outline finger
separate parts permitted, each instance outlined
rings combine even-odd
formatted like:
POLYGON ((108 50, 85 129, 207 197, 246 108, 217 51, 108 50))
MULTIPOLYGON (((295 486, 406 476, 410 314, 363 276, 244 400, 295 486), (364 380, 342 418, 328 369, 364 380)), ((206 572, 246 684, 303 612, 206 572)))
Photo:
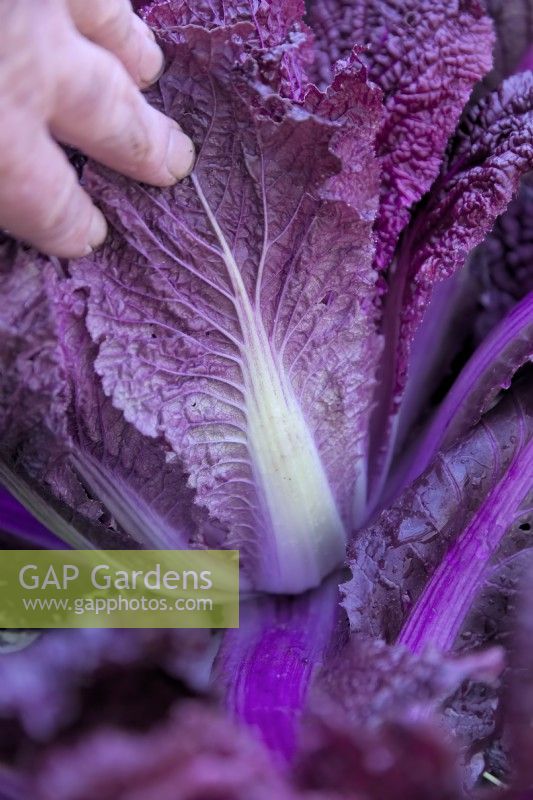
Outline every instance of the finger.
MULTIPOLYGON (((16 152, 10 153, 9 147, 3 149, 0 158, 0 227, 5 229, 14 236, 32 244, 44 253, 61 257, 73 258, 88 254, 104 241, 107 231, 106 220, 79 185, 75 171, 60 148, 52 141, 46 131, 37 127, 33 122, 31 146, 25 150, 24 160, 18 157, 16 152)), ((28 130, 31 123, 21 120, 28 130)))
POLYGON ((137 84, 144 88, 154 83, 161 74, 164 64, 163 52, 157 44, 150 28, 133 12, 130 0, 68 0, 67 1, 74 23, 81 33, 95 43, 112 52, 119 58, 137 84))
POLYGON ((134 179, 158 186, 169 186, 190 173, 194 163, 194 145, 176 123, 149 105, 118 60, 109 53, 77 35, 61 59, 61 65, 75 65, 75 69, 62 66, 63 71, 50 124, 54 136, 64 142, 78 148, 102 163, 134 179))

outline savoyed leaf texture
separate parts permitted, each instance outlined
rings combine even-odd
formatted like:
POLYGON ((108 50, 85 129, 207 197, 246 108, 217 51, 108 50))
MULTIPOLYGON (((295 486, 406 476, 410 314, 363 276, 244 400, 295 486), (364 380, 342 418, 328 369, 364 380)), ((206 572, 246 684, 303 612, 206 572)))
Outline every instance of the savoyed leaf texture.
MULTIPOLYGON (((379 459, 380 443, 388 437, 386 448, 390 457, 395 437, 388 436, 392 427, 386 422, 397 407, 405 384, 412 340, 428 306, 435 283, 451 275, 463 266, 470 252, 481 242, 518 192, 521 178, 533 167, 533 73, 524 73, 510 78, 497 91, 486 97, 468 111, 450 148, 440 176, 405 233, 398 251, 385 303, 383 327, 385 340, 380 378, 381 391, 373 424, 376 475, 383 474, 383 461, 379 459)), ((379 491, 379 478, 375 479, 374 495, 379 491)))
MULTIPOLYGON (((513 200, 483 242, 473 253, 463 268, 435 286, 423 320, 415 335, 409 357, 408 380, 401 405, 397 443, 397 453, 401 448, 432 394, 439 386, 459 354, 461 360, 471 354, 473 364, 478 359, 476 348, 481 345, 480 353, 486 352, 484 338, 498 335, 494 329, 517 304, 533 291, 533 185, 529 174, 523 178, 517 198, 513 200), (431 352, 427 346, 427 341, 431 341, 431 352)), ((514 368, 520 366, 520 350, 526 359, 528 354, 526 329, 522 348, 519 343, 512 358, 502 354, 509 367, 507 377, 498 366, 493 384, 504 383, 511 377, 514 368)), ((503 338, 515 336, 509 326, 503 338)), ((503 366, 498 355, 498 363, 503 366)))
MULTIPOLYGON (((1 447, 4 452, 25 446, 27 433, 31 430, 45 442, 48 430, 64 435, 66 428, 65 414, 67 401, 62 391, 63 373, 51 316, 49 287, 53 287, 58 278, 56 266, 37 254, 27 254, 13 242, 7 243, 0 250, 0 289, 2 300, 0 307, 0 365, 2 377, 0 388, 0 429, 2 433, 1 447)), ((28 460, 36 461, 48 458, 46 447, 36 447, 28 460)))
POLYGON ((209 31, 190 25, 173 31, 172 63, 160 83, 160 96, 151 98, 182 124, 198 146, 197 164, 191 178, 164 192, 133 184, 95 166, 86 172, 87 185, 103 206, 115 230, 102 252, 72 267, 77 286, 88 289, 88 327, 99 352, 95 363, 106 393, 144 435, 163 438, 182 461, 197 499, 227 531, 226 543, 243 549, 244 561, 259 586, 277 591, 299 591, 315 584, 343 559, 345 528, 351 524, 354 496, 364 496, 366 437, 364 431, 374 383, 370 359, 381 347, 375 331, 373 252, 374 191, 378 174, 370 143, 379 120, 380 93, 366 85, 366 71, 356 63, 348 64, 327 95, 308 97, 308 108, 282 98, 263 85, 235 65, 246 62, 245 42, 251 25, 239 23, 209 31), (364 191, 345 180, 354 165, 341 159, 358 149, 364 191))
POLYGON ((328 85, 336 60, 350 53, 354 43, 364 45, 362 57, 369 67, 369 76, 384 92, 384 115, 376 145, 382 171, 380 211, 376 228, 378 236, 376 262, 379 269, 388 269, 400 234, 409 221, 411 209, 429 189, 439 172, 446 147, 475 84, 487 73, 492 64, 493 33, 490 22, 480 1, 436 0, 312 0, 310 17, 311 25, 317 36, 317 57, 314 65, 319 81, 328 85))
POLYGON ((208 30, 219 28, 228 28, 240 22, 247 22, 249 26, 244 36, 248 51, 252 51, 263 80, 277 90, 294 99, 300 99, 308 82, 307 70, 314 58, 310 31, 302 21, 305 9, 303 0, 239 0, 235 3, 224 0, 214 3, 207 0, 196 2, 185 2, 173 0, 159 0, 144 11, 144 18, 164 43, 170 44, 180 40, 180 29, 187 25, 196 25, 208 30))
POLYGON ((527 296, 533 294, 533 189, 529 173, 522 181, 518 195, 462 269, 435 286, 423 320, 415 335, 409 356, 408 379, 401 403, 396 440, 396 461, 382 500, 387 506, 401 487, 411 482, 431 460, 439 441, 438 431, 451 426, 446 445, 477 421, 482 413, 489 408, 497 393, 509 385, 513 375, 533 354, 531 323, 533 306, 527 296), (429 399, 436 390, 441 394, 443 383, 451 369, 458 370, 457 357, 465 366, 437 410, 432 415, 428 410, 429 399), (423 435, 413 437, 413 425, 426 409, 426 430, 423 435), (410 435, 412 443, 405 453, 405 444, 410 435))
MULTIPOLYGON (((487 781, 514 786, 500 796, 525 800, 531 784, 531 630, 526 621, 510 648, 519 588, 531 555, 533 449, 531 339, 533 109, 529 0, 306 0, 168 0, 136 4, 166 51, 166 72, 146 97, 193 136, 199 158, 191 176, 164 191, 130 182, 68 150, 83 183, 110 222, 106 247, 73 264, 45 258, 0 236, 0 483, 69 546, 239 547, 243 567, 241 628, 220 635, 98 630, 0 635, 0 795, 3 800, 222 800, 481 800, 487 781), (348 534, 351 580, 343 586, 344 608, 339 605, 338 580, 348 534)), ((48 542, 20 508, 0 493, 0 542, 48 542)))

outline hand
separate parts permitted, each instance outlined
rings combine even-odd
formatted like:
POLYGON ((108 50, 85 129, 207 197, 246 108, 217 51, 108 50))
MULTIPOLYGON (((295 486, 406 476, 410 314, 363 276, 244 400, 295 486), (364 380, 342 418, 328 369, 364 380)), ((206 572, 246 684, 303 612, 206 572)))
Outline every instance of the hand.
POLYGON ((177 124, 150 106, 139 91, 157 80, 163 68, 163 55, 148 27, 133 13, 129 0, 0 0, 0 227, 51 255, 77 258, 102 244, 107 230, 104 217, 78 183, 77 177, 57 141, 76 147, 102 163, 130 177, 158 186, 169 186, 189 174, 194 162, 194 146, 177 124))

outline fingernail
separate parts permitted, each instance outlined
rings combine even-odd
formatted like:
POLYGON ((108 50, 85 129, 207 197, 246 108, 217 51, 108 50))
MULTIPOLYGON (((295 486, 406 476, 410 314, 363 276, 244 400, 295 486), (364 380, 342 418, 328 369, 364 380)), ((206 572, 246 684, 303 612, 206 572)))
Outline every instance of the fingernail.
POLYGON ((102 245, 107 236, 108 229, 106 221, 101 211, 95 207, 93 211, 89 232, 89 246, 91 251, 102 245))
POLYGON ((138 17, 136 22, 144 38, 139 67, 139 73, 142 87, 145 88, 153 84, 160 78, 165 66, 165 61, 163 52, 157 43, 153 31, 141 20, 138 17))
POLYGON ((144 46, 139 67, 139 73, 142 87, 145 88, 154 84, 161 76, 164 70, 165 63, 163 51, 155 41, 150 41, 144 46))
POLYGON ((178 180, 180 180, 188 176, 194 168, 196 156, 194 145, 191 139, 176 126, 173 126, 169 140, 166 165, 170 173, 178 180))
POLYGON ((155 34, 153 30, 145 23, 141 20, 142 24, 144 27, 144 31, 147 38, 155 42, 156 40, 155 34))

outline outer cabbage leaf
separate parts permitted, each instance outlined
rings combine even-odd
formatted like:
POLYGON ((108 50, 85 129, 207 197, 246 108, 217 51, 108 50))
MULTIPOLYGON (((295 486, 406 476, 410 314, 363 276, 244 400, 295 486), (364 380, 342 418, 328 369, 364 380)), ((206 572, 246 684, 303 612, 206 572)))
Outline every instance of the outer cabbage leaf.
POLYGON ((63 499, 73 507, 79 508, 79 483, 83 481, 83 490, 100 501, 105 522, 107 511, 135 541, 149 546, 184 547, 194 537, 201 539, 209 529, 203 514, 193 510, 192 492, 186 488, 186 480, 179 462, 174 458, 168 459, 164 443, 143 437, 133 426, 126 424, 123 416, 104 394, 99 380, 94 370, 95 349, 85 326, 86 307, 83 299, 68 281, 58 287, 53 312, 63 360, 69 395, 68 419, 69 437, 67 459, 58 478, 58 483, 64 490, 63 499))
MULTIPOLYGON (((477 360, 476 349, 495 328, 520 300, 533 290, 533 185, 529 175, 523 179, 518 196, 498 220, 484 241, 474 252, 466 265, 452 276, 436 285, 422 322, 415 335, 409 357, 408 378, 400 409, 396 450, 400 453, 414 425, 430 404, 430 398, 434 393, 442 394, 443 375, 445 382, 452 366, 455 371, 458 361, 464 365, 469 357, 477 360), (426 347, 429 340, 432 344, 431 351, 426 347)), ((493 385, 506 382, 515 367, 521 364, 520 346, 517 341, 516 353, 507 359, 509 369, 505 375, 498 367, 493 385)), ((527 345, 521 350, 525 359, 528 354, 527 345)), ((513 335, 510 329, 506 335, 502 329, 503 338, 513 335)))
MULTIPOLYGON (((429 469, 353 543, 351 550, 352 580, 342 588, 353 631, 379 636, 406 646, 418 656, 430 651, 475 651, 490 644, 506 644, 511 624, 516 585, 531 549, 533 451, 532 438, 531 383, 509 390, 508 396, 456 445, 438 455, 429 469)), ((446 719, 459 739, 469 744, 468 783, 474 782, 486 768, 501 776, 500 716, 499 689, 469 682, 447 703, 446 719)))
POLYGON ((143 16, 159 36, 164 40, 179 40, 179 29, 188 25, 195 25, 208 30, 220 27, 230 27, 239 22, 251 22, 250 34, 255 45, 260 48, 270 48, 286 43, 288 34, 305 28, 302 22, 305 10, 303 0, 290 0, 283 2, 276 0, 218 0, 214 2, 207 0, 154 0, 146 9, 143 16))
POLYGON ((445 657, 433 651, 418 655, 413 654, 403 647, 386 645, 383 641, 366 639, 356 634, 325 663, 313 686, 309 703, 311 710, 333 705, 344 712, 354 726, 367 726, 376 728, 386 722, 429 719, 442 709, 445 702, 466 680, 473 679, 493 683, 503 670, 503 654, 499 648, 457 658, 445 657))
POLYGON ((522 74, 508 79, 498 91, 484 99, 466 115, 449 153, 441 176, 407 234, 399 254, 391 296, 395 296, 402 286, 402 341, 408 343, 425 307, 434 282, 451 274, 464 264, 467 254, 481 243, 518 191, 521 178, 533 165, 533 75, 522 74))
POLYGON ((464 795, 465 774, 461 767, 460 745, 463 750, 472 743, 466 738, 459 742, 447 731, 441 715, 446 699, 468 679, 493 681, 502 670, 501 653, 494 651, 454 660, 431 654, 415 656, 402 648, 388 646, 378 641, 367 641, 354 636, 349 643, 331 658, 320 671, 312 691, 302 731, 302 751, 296 763, 296 773, 317 789, 353 793, 358 797, 411 799, 437 797, 458 799, 464 795))
POLYGON ((191 25, 173 31, 173 60, 152 100, 183 125, 198 146, 198 160, 191 178, 163 192, 136 185, 93 165, 86 173, 87 186, 103 206, 115 230, 103 250, 72 268, 78 286, 88 288, 88 327, 99 352, 95 363, 106 393, 144 435, 163 438, 183 462, 198 502, 229 531, 225 543, 242 548, 245 566, 263 589, 297 592, 315 584, 344 558, 344 527, 351 524, 353 496, 363 496, 366 453, 365 433, 374 382, 368 364, 381 346, 375 331, 372 225, 377 172, 370 144, 379 120, 380 94, 366 86, 364 69, 349 64, 327 96, 313 100, 313 112, 279 97, 247 77, 253 69, 243 47, 251 27, 239 24, 207 31, 191 25), (360 147, 366 192, 348 187, 341 160, 351 140, 360 147), (345 97, 342 111, 335 97, 345 97))
MULTIPOLYGON (((0 395, 0 430, 2 434, 2 450, 11 451, 22 446, 28 430, 35 430, 35 437, 41 437, 44 444, 49 429, 65 436, 65 416, 67 401, 63 390, 63 370, 51 319, 48 288, 56 283, 58 265, 34 253, 27 254, 13 242, 6 242, 0 250, 0 293, 2 300, 0 307, 0 362, 1 372, 0 395)), ((45 447, 36 447, 31 457, 37 462, 46 455, 39 455, 39 450, 45 451, 45 447)))
POLYGON ((393 641, 398 639, 418 653, 430 644, 447 652, 460 643, 459 634, 473 630, 464 624, 486 584, 493 582, 499 559, 519 568, 514 555, 529 544, 519 536, 510 551, 506 551, 507 533, 528 522, 527 513, 532 471, 531 458, 532 395, 530 382, 515 388, 459 442, 449 449, 439 453, 428 470, 388 509, 353 542, 350 552, 351 581, 344 585, 344 603, 353 630, 393 641))
POLYGON ((368 65, 370 77, 384 92, 385 113, 377 139, 377 152, 382 166, 381 205, 376 230, 378 236, 376 262, 378 269, 388 269, 400 234, 409 221, 411 209, 430 188, 439 172, 449 138, 453 133, 474 86, 492 66, 492 26, 479 1, 433 0, 313 0, 310 16, 311 25, 317 36, 316 74, 321 84, 329 83, 335 61, 348 55, 355 43, 365 45, 364 59, 368 65))
MULTIPOLYGON (((62 275, 59 264, 12 245, 3 256, 0 288, 4 301, 0 313, 3 336, 0 346, 2 377, 0 384, 0 431, 2 435, 0 481, 48 528, 74 546, 90 546, 89 541, 119 545, 131 545, 137 542, 183 546, 194 533, 207 530, 197 512, 191 517, 192 493, 187 490, 179 463, 166 463, 162 444, 143 438, 113 407, 103 393, 93 368, 94 348, 84 325, 85 309, 83 298, 62 275), (114 520, 122 526, 117 532, 114 520)), ((31 536, 35 524, 27 524, 26 533, 31 536)))
MULTIPOLYGON (((511 441, 512 454, 505 473, 492 489, 481 505, 446 553, 410 612, 398 640, 418 653, 429 644, 445 652, 452 648, 487 577, 487 565, 500 549, 502 539, 511 526, 516 515, 532 490, 533 460, 533 446, 531 405, 528 412, 517 400, 516 416, 518 423, 511 441)), ((493 442, 492 446, 497 458, 498 445, 493 442)))
POLYGON ((234 2, 223 0, 214 3, 209 0, 192 1, 188 0, 157 0, 142 15, 164 43, 172 43, 179 39, 179 29, 186 25, 196 25, 208 30, 218 27, 228 27, 240 22, 251 23, 245 35, 246 45, 252 51, 264 81, 283 94, 294 99, 300 99, 308 82, 307 69, 313 58, 312 38, 309 30, 302 20, 305 11, 303 0, 238 0, 234 2))
POLYGON ((405 383, 412 340, 428 306, 435 282, 451 275, 463 266, 470 251, 479 245, 516 194, 522 177, 533 165, 533 73, 523 73, 507 80, 498 91, 486 97, 468 111, 449 151, 441 175, 405 233, 397 257, 384 309, 384 326, 385 344, 382 361, 379 402, 373 421, 374 478, 374 503, 394 445, 394 435, 384 442, 391 430, 391 420, 398 405, 405 383))

